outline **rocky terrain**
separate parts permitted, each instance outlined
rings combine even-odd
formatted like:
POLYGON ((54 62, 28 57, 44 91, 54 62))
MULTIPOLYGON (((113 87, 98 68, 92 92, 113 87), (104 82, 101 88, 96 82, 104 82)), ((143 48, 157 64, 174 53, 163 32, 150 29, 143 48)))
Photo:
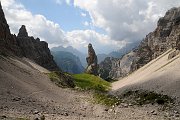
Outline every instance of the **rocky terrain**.
MULTIPOLYGON (((134 71, 140 68, 152 60, 156 58, 160 55, 164 53, 166 51, 171 48, 174 48, 179 49, 180 33, 180 8, 173 8, 166 12, 166 13, 164 17, 160 18, 157 24, 157 28, 152 32, 147 35, 142 41, 138 47, 138 48, 125 55, 119 59, 114 61, 114 60, 111 61, 112 65, 111 69, 107 70, 109 71, 109 76, 113 78, 117 78, 125 76, 134 71)), ((100 62, 100 68, 103 68, 105 65, 103 61, 101 64, 100 62)), ((104 73, 99 73, 102 74, 104 73)))
POLYGON ((66 89, 58 87, 50 81, 47 75, 42 73, 43 72, 49 73, 48 71, 30 60, 26 59, 21 59, 12 57, 8 57, 0 56, 0 78, 1 82, 0 87, 0 119, 5 120, 13 120, 17 118, 29 119, 32 120, 45 117, 45 120, 107 120, 120 120, 118 119, 126 120, 130 120, 134 119, 139 120, 179 120, 179 111, 175 109, 168 110, 162 111, 163 106, 149 104, 142 106, 135 105, 128 103, 124 101, 120 104, 115 106, 106 106, 92 103, 93 98, 92 94, 86 91, 82 92, 71 89, 66 88, 66 89))
POLYGON ((49 70, 58 70, 58 68, 54 60, 53 61, 53 56, 52 56, 48 47, 48 44, 44 41, 40 41, 40 39, 39 38, 35 39, 34 37, 29 37, 27 31, 26 32, 26 27, 23 25, 22 25, 16 38, 17 42, 23 56, 24 57, 28 58, 32 60, 41 66, 42 66, 48 69, 49 70))
POLYGON ((91 43, 89 43, 88 48, 88 57, 86 58, 87 64, 88 65, 85 71, 85 72, 89 74, 98 75, 98 61, 97 56, 94 49, 93 48, 91 43))
POLYGON ((21 27, 17 36, 11 34, 9 27, 5 18, 5 17, 1 4, 0 7, 0 46, 0 53, 4 55, 15 55, 19 57, 25 57, 30 59, 42 66, 50 70, 59 70, 59 69, 53 59, 53 56, 52 56, 48 47, 48 44, 44 41, 40 41, 40 39, 39 38, 35 39, 34 37, 29 37, 25 27, 23 24, 22 27, 21 27))
POLYGON ((84 67, 83 67, 79 58, 80 57, 78 57, 73 54, 69 52, 59 51, 53 52, 53 51, 51 52, 54 57, 54 59, 57 64, 61 69, 63 72, 73 73, 76 74, 84 72, 84 67))
MULTIPOLYGON (((180 88, 179 90, 180 82, 180 77, 179 73, 180 69, 178 65, 180 64, 180 57, 179 50, 174 49, 170 49, 155 59, 150 62, 131 74, 126 77, 125 77, 118 81, 113 83, 112 86, 113 91, 116 95, 120 95, 125 91, 140 91, 138 90, 147 91, 152 91, 156 93, 169 96, 174 99, 174 102, 173 107, 176 107, 176 110, 179 111, 180 109, 180 88), (172 57, 168 57, 172 54, 176 53, 176 55, 172 57)), ((171 118, 174 119, 180 119, 180 118, 171 118)))
MULTIPOLYGON (((111 106, 107 106, 95 103, 92 91, 81 91, 75 88, 63 88, 57 86, 58 81, 53 82, 53 78, 58 78, 49 70, 59 70, 51 54, 47 43, 29 36, 24 25, 20 29, 18 35, 12 35, 4 15, 1 5, 0 6, 0 55, 0 119, 5 120, 52 120, 120 120, 180 120, 179 101, 180 96, 179 85, 180 81, 179 68, 179 40, 175 36, 179 34, 178 28, 179 24, 178 20, 179 8, 172 8, 159 23, 172 23, 172 27, 171 32, 168 37, 165 35, 169 32, 164 29, 170 25, 163 24, 163 27, 159 27, 157 31, 161 32, 161 31, 165 30, 162 34, 165 34, 163 36, 153 33, 158 36, 158 41, 162 37, 167 38, 167 41, 171 38, 177 42, 174 44, 166 44, 167 49, 173 47, 163 54, 166 49, 158 49, 154 51, 151 45, 155 45, 154 38, 148 37, 141 44, 139 48, 130 52, 122 57, 122 59, 107 58, 105 62, 107 70, 111 68, 115 68, 113 72, 106 71, 111 75, 117 77, 122 74, 129 74, 130 71, 138 70, 129 76, 119 81, 112 84, 112 91, 106 95, 112 94, 118 101, 111 106), (132 92, 128 90, 147 90, 151 91, 142 95, 136 91, 132 92), (134 104, 134 101, 140 101, 142 104, 134 104), (128 92, 126 93, 121 93, 127 90, 128 92), (153 102, 148 101, 153 98, 153 102), (119 72, 118 74, 114 74, 114 72, 119 72), (118 70, 116 70, 116 66, 118 66, 118 70), (122 94, 123 98, 119 98, 122 94), (149 103, 144 104, 144 101, 149 103), (151 40, 154 42, 147 42, 151 40), (148 61, 148 64, 144 66, 148 61)), ((91 73, 97 75, 97 70, 98 64, 97 57, 94 50, 90 44, 89 47, 89 55, 87 59, 88 66, 91 73)), ((58 73, 60 79, 64 79, 68 85, 70 82, 72 87, 74 87, 73 81, 69 74, 65 74, 60 71, 58 73)), ((98 87, 97 89, 103 89, 98 87)))
POLYGON ((14 54, 20 56, 22 55, 21 51, 18 45, 16 38, 16 36, 11 34, 10 32, 9 25, 8 25, 6 20, 5 17, 4 12, 3 12, 1 4, 0 5, 0 49, 1 47, 0 52, 2 54, 12 54, 10 55, 14 54))

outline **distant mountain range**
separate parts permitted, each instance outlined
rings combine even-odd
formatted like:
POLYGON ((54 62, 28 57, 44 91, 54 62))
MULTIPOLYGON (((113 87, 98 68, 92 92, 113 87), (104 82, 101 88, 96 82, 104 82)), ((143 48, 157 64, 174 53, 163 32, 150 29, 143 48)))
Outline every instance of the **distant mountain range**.
POLYGON ((113 51, 106 56, 116 58, 121 58, 123 55, 128 53, 133 49, 137 48, 140 43, 139 41, 131 43, 130 43, 125 46, 122 48, 116 51, 113 51))
MULTIPOLYGON (((98 59, 98 63, 100 63, 106 59, 104 58, 110 57, 117 58, 121 58, 122 56, 123 55, 129 52, 134 48, 136 48, 137 45, 138 47, 139 42, 134 42, 136 43, 132 43, 128 44, 124 47, 123 48, 116 51, 113 51, 108 54, 97 54, 98 59)), ((66 47, 60 46, 56 47, 51 48, 51 51, 55 52, 60 51, 68 52, 68 54, 71 53, 76 56, 80 58, 79 59, 81 63, 84 68, 88 65, 87 64, 86 60, 87 54, 85 54, 79 51, 71 46, 66 47)))
POLYGON ((80 61, 82 65, 82 66, 86 67, 87 63, 86 64, 86 59, 87 55, 84 54, 71 46, 66 47, 60 46, 56 47, 51 48, 51 51, 55 52, 60 51, 68 52, 71 53, 76 56, 79 57, 80 61))
POLYGON ((72 73, 76 74, 81 73, 84 71, 84 68, 81 63, 79 57, 78 57, 73 54, 69 52, 61 51, 51 51, 51 52, 54 57, 54 59, 57 64, 62 70, 64 72, 72 73))

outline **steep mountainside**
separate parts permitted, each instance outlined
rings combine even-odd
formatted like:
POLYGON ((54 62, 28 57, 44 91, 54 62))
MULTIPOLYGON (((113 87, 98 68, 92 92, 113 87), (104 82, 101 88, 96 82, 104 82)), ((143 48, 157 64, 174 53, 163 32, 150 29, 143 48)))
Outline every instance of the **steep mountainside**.
POLYGON ((1 2, 0 5, 0 53, 3 54, 15 54, 19 56, 23 55, 21 53, 21 51, 18 45, 16 40, 16 36, 11 34, 10 32, 9 25, 8 25, 6 20, 5 17, 4 13, 2 9, 1 2))
POLYGON ((55 51, 57 52, 52 52, 52 53, 54 57, 54 59, 59 67, 63 70, 62 71, 70 73, 74 73, 76 74, 81 73, 85 70, 84 69, 80 61, 79 57, 76 56, 69 52, 59 51, 55 51))
MULTIPOLYGON (((164 17, 160 18, 158 22, 157 27, 154 31, 148 34, 140 44, 137 49, 134 50, 129 53, 118 60, 110 62, 112 63, 112 66, 110 70, 109 68, 109 76, 111 73, 111 77, 115 78, 119 78, 120 77, 125 76, 130 73, 140 68, 152 60, 156 58, 160 55, 162 54, 169 49, 173 48, 180 49, 180 8, 173 8, 166 12, 166 13, 164 17), (127 65, 121 65, 121 63, 127 65), (127 72, 122 72, 122 71, 126 71, 127 72), (129 57, 129 58, 126 57, 130 56, 129 57), (127 61, 125 60, 128 59, 127 61), (129 69, 126 68, 128 67, 129 69)), ((104 63, 101 63, 101 66, 104 66, 104 63)))
MULTIPOLYGON (((180 88, 179 90, 180 82, 180 76, 179 71, 180 73, 180 66, 179 68, 180 62, 180 57, 179 50, 174 49, 170 49, 158 57, 139 69, 126 77, 123 78, 118 81, 113 83, 112 86, 112 88, 115 93, 120 95, 122 93, 126 90, 131 90, 133 91, 138 90, 153 91, 159 94, 162 94, 170 96, 174 98, 176 98, 177 101, 180 102, 180 88), (173 54, 175 56, 171 57, 169 57, 173 54)), ((175 106, 180 108, 180 105, 175 106)))
POLYGON ((15 55, 19 57, 25 57, 30 59, 42 66, 50 70, 59 70, 59 69, 54 61, 47 44, 46 42, 40 40, 39 38, 35 39, 33 37, 29 37, 25 27, 24 25, 20 28, 17 38, 16 35, 11 35, 9 27, 5 18, 4 12, 3 12, 1 4, 0 5, 0 49, 0 53, 4 55, 15 55))
POLYGON ((53 56, 52 56, 48 47, 48 44, 44 41, 40 41, 40 39, 39 38, 35 39, 33 38, 35 37, 29 37, 25 27, 23 24, 19 31, 18 36, 16 38, 18 45, 20 48, 22 52, 22 55, 25 57, 35 61, 35 62, 44 67, 50 70, 58 70, 58 68, 54 60, 53 61, 53 56))

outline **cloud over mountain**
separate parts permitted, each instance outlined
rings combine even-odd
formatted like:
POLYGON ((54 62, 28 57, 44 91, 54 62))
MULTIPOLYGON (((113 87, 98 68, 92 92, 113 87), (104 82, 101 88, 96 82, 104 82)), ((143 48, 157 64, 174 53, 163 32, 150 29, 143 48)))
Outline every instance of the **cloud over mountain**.
POLYGON ((99 27, 103 29, 107 32, 111 39, 117 40, 120 41, 122 40, 131 41, 141 40, 146 34, 154 29, 156 25, 156 23, 159 17, 163 16, 166 11, 172 7, 178 6, 180 5, 180 1, 174 0, 144 0, 74 0, 74 6, 82 9, 89 12, 90 17, 91 15, 91 20, 94 26, 99 27))

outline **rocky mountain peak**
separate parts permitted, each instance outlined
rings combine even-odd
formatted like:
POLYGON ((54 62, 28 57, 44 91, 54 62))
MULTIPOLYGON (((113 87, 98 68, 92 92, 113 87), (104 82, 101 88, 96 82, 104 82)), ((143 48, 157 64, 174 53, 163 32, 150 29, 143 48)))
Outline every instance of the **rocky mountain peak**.
POLYGON ((28 37, 28 33, 27 32, 25 24, 24 26, 23 24, 19 30, 18 36, 16 37, 28 37))
POLYGON ((48 47, 48 44, 44 41, 40 41, 40 39, 39 38, 35 39, 34 37, 29 37, 26 29, 25 25, 22 25, 20 29, 17 38, 16 35, 12 35, 10 31, 9 26, 7 23, 1 4, 0 2, 0 54, 5 55, 11 55, 21 57, 25 57, 48 69, 49 70, 59 70, 54 60, 53 61, 53 56, 52 56, 48 47))
POLYGON ((22 25, 20 29, 18 34, 17 39, 18 44, 22 51, 23 56, 32 60, 38 64, 49 70, 59 70, 58 66, 57 65, 53 59, 53 56, 52 56, 48 47, 48 43, 44 41, 40 41, 40 39, 38 38, 34 39, 36 38, 32 37, 28 36, 28 35, 25 25, 22 25))
POLYGON ((17 46, 16 36, 13 36, 10 31, 9 26, 7 23, 1 4, 1 1, 0 3, 0 54, 4 54, 15 55, 13 54, 17 55, 21 55, 21 51, 19 49, 18 44, 17 46))

